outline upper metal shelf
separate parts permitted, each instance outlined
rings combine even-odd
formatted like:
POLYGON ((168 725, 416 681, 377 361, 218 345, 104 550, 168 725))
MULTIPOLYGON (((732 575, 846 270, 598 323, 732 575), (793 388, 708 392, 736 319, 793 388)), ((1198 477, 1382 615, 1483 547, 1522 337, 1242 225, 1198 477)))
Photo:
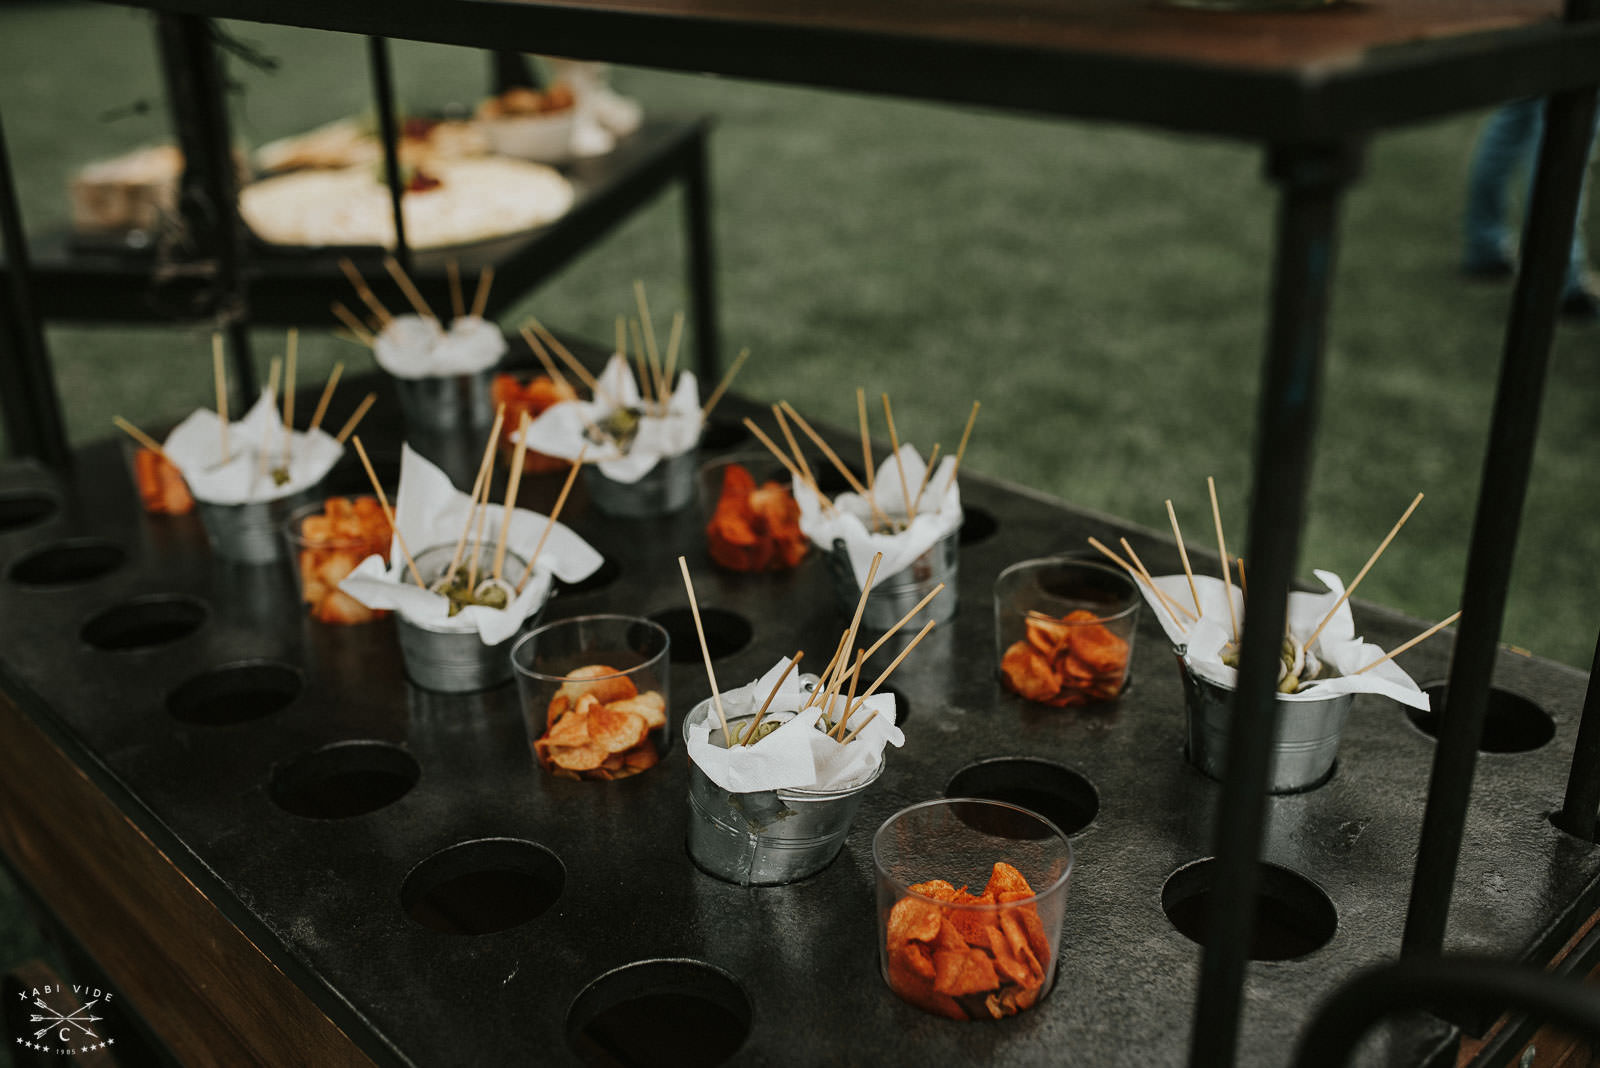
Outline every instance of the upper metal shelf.
POLYGON ((1150 0, 468 0, 114 0, 132 6, 338 31, 549 54, 1134 123, 1274 142, 1327 141, 1523 96, 1542 95, 1591 83, 1600 62, 1600 25, 1563 22, 1561 0, 1387 0, 1381 3, 1341 3, 1302 12, 1220 13, 1167 6, 1150 0))

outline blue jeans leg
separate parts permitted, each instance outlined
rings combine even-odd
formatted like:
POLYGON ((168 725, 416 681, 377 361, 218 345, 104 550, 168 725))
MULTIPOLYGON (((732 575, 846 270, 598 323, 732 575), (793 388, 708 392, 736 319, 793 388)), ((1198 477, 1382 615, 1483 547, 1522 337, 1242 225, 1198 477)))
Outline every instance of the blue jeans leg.
POLYGON ((1481 130, 1470 166, 1464 220, 1463 266, 1468 269, 1489 267, 1511 259, 1513 251, 1509 221, 1511 187, 1529 166, 1542 133, 1543 100, 1528 99, 1511 102, 1492 113, 1481 130))

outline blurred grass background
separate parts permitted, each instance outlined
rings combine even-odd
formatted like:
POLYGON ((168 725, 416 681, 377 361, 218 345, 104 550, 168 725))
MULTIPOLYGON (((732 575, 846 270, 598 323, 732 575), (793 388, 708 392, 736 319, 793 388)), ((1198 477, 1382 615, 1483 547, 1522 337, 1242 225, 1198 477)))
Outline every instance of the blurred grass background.
MULTIPOLYGON (((616 69, 613 84, 655 113, 714 113, 713 191, 725 351, 754 350, 739 388, 759 397, 788 399, 810 417, 850 424, 855 386, 891 393, 903 438, 953 448, 972 398, 984 403, 966 467, 1163 530, 1168 496, 1194 538, 1208 527, 1205 476, 1216 475, 1225 518, 1244 529, 1275 200, 1256 147, 1131 129, 643 70, 616 69)), ((1363 596, 1432 621, 1457 607, 1510 288, 1465 281, 1456 274, 1460 198, 1479 113, 1385 134, 1371 144, 1363 178, 1347 198, 1328 345, 1326 391, 1301 563, 1352 576, 1418 490, 1428 498, 1361 588, 1363 596)), ((71 3, 14 3, 0 8, 0 108, 30 230, 64 227, 69 217, 66 179, 77 166, 169 136, 149 16, 113 7, 71 3)), ((1540 655, 1587 669, 1595 648, 1600 538, 1595 480, 1600 403, 1600 329, 1563 327, 1557 338, 1503 639, 1540 655)), ((53 326, 47 333, 75 442, 109 435, 112 413, 154 425, 209 401, 207 327, 53 326)), ((228 22, 226 31, 280 62, 270 75, 230 60, 235 135, 249 146, 371 108, 363 39, 228 22)), ((657 310, 686 305, 680 206, 674 194, 636 217, 515 311, 603 340, 641 277, 657 310)), ((400 102, 420 112, 475 103, 487 85, 487 58, 468 49, 395 42, 400 102)), ((319 377, 335 358, 362 367, 366 353, 324 335, 302 342, 302 377, 319 377)), ((0 961, 15 958, 19 933, 0 916, 0 961)), ((278 351, 280 336, 261 334, 258 353, 278 351)), ((1585 222, 1600 249, 1600 210, 1585 222)))

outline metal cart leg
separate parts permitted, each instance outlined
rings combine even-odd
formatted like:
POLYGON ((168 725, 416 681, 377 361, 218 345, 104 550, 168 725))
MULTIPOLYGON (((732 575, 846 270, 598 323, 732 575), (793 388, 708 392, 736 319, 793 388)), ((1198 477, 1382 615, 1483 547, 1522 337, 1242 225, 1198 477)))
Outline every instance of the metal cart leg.
POLYGON ((1572 761, 1563 807, 1552 820, 1561 829, 1585 841, 1594 841, 1600 798, 1600 642, 1598 642, 1592 666, 1572 761))
POLYGON ((1515 287, 1467 565, 1460 626, 1453 653, 1446 702, 1435 754, 1402 946, 1403 955, 1437 955, 1442 948, 1512 564, 1532 459, 1545 377, 1566 270, 1596 99, 1594 87, 1551 96, 1547 106, 1545 131, 1522 247, 1522 262, 1515 287))
POLYGON ((8 446, 13 455, 34 457, 59 468, 67 463, 69 452, 59 400, 33 290, 27 245, 3 131, 0 126, 0 248, 5 255, 7 285, 0 324, 0 403, 3 407, 8 446))
POLYGON ((711 230, 708 145, 703 127, 696 133, 696 142, 685 175, 685 220, 692 304, 697 340, 697 374, 704 390, 712 389, 719 377, 720 343, 713 243, 711 230))
POLYGON ((1344 190, 1360 169, 1359 145, 1275 146, 1268 155, 1268 172, 1281 189, 1268 342, 1258 409, 1255 473, 1247 543, 1251 578, 1226 776, 1221 788, 1215 839, 1218 864, 1192 1030, 1190 1064, 1210 1068, 1234 1063, 1243 981, 1254 918, 1279 652, 1286 619, 1286 600, 1297 558, 1317 413, 1338 210, 1344 190))
POLYGON ((390 193, 396 242, 394 255, 401 266, 409 275, 414 267, 405 234, 402 203, 404 189, 398 157, 399 134, 394 109, 393 81, 387 39, 375 36, 368 38, 370 66, 373 80, 375 103, 384 151, 386 179, 390 193))

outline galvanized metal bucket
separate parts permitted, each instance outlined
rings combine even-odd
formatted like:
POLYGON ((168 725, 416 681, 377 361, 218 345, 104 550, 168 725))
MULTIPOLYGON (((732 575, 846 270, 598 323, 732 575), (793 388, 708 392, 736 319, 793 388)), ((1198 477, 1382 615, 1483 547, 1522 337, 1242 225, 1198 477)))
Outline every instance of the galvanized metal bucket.
POLYGON ((431 432, 488 428, 495 418, 491 392, 494 372, 493 367, 469 374, 407 378, 392 376, 407 428, 414 431, 431 432))
MULTIPOLYGON (((1293 793, 1318 787, 1331 775, 1341 737, 1355 695, 1346 693, 1315 700, 1277 700, 1268 760, 1270 793, 1293 793)), ((1178 660, 1184 688, 1187 717, 1187 756, 1190 763, 1213 779, 1222 780, 1225 774, 1235 690, 1196 675, 1179 655, 1178 660)))
MULTIPOLYGON (((846 790, 822 791, 792 789, 732 794, 713 783, 691 760, 687 846, 690 857, 705 873, 739 885, 781 885, 804 878, 825 869, 840 852, 865 790, 881 775, 886 762, 882 758, 869 777, 846 790)), ((715 723, 709 699, 694 707, 683 722, 684 737, 690 724, 715 723)), ((720 744, 723 736, 719 727, 712 726, 712 740, 720 744)))
POLYGON ((196 499, 196 508, 214 553, 221 558, 244 564, 270 564, 285 558, 288 546, 282 535, 283 527, 293 513, 307 505, 322 500, 321 482, 294 493, 270 500, 225 504, 196 499))
MULTIPOLYGON (((517 638, 537 624, 545 611, 542 605, 540 610, 523 622, 516 633, 502 642, 492 645, 485 645, 476 629, 465 629, 435 627, 407 617, 404 612, 395 612, 396 630, 407 676, 419 687, 438 692, 459 693, 480 691, 501 685, 512 677, 510 651, 517 638)), ((432 547, 415 557, 418 569, 427 581, 442 577, 454 551, 454 545, 432 547)), ((485 545, 480 551, 479 573, 487 573, 493 566, 493 546, 485 545)), ((506 574, 520 577, 525 563, 508 551, 506 574)))
MULTIPOLYGON (((907 567, 892 575, 876 577, 863 612, 861 626, 869 630, 884 631, 897 622, 942 581, 947 588, 929 604, 920 618, 943 621, 953 617, 957 609, 957 576, 959 560, 959 531, 958 527, 912 561, 907 567)), ((844 611, 853 614, 861 592, 842 539, 836 539, 827 557, 838 600, 844 611)))
POLYGON ((695 497, 698 460, 696 451, 691 449, 683 453, 662 459, 637 482, 629 483, 615 481, 604 475, 597 465, 584 465, 585 484, 591 501, 598 510, 607 515, 625 518, 645 518, 672 514, 688 506, 695 497))

